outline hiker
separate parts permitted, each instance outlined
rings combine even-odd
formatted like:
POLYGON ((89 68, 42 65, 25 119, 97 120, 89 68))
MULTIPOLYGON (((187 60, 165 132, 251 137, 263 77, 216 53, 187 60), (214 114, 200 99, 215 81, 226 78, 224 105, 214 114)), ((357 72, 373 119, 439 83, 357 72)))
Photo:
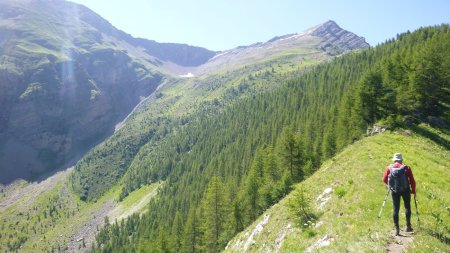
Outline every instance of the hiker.
POLYGON ((386 185, 391 189, 393 202, 393 217, 395 228, 395 235, 398 236, 400 231, 399 226, 400 197, 402 197, 404 203, 406 219, 406 232, 413 232, 413 229, 411 225, 411 193, 415 195, 416 186, 413 174, 411 168, 408 166, 403 164, 403 159, 401 153, 396 153, 393 157, 393 164, 390 164, 386 169, 384 173, 383 180, 386 185))

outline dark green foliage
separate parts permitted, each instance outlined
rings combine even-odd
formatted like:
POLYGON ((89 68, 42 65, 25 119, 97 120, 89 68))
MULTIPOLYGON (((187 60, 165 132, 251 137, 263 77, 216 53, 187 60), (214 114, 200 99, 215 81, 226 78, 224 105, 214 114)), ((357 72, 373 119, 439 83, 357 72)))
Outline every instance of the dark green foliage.
MULTIPOLYGON (((450 38, 448 25, 424 28, 377 47, 339 57, 328 63, 320 65, 294 78, 287 78, 283 84, 273 85, 277 87, 267 92, 248 91, 248 95, 229 104, 223 102, 226 98, 217 99, 178 121, 173 120, 166 134, 157 141, 153 138, 140 149, 123 179, 123 197, 141 184, 162 180, 166 181, 158 196, 149 206, 149 211, 131 225, 111 225, 100 233, 97 245, 106 245, 96 250, 104 252, 110 248, 131 251, 159 251, 212 252, 222 250, 231 237, 253 221, 267 208, 277 202, 290 191, 293 183, 303 180, 306 175, 310 175, 326 159, 330 158, 347 145, 360 138, 368 126, 381 120, 397 125, 404 123, 404 119, 412 118, 418 121, 426 121, 433 117, 434 121, 448 124, 450 53, 450 38), (180 222, 184 225, 182 242, 180 247, 180 222)), ((301 203, 297 203, 296 208, 303 222, 315 218, 309 208, 307 198, 302 192, 301 203)), ((253 80, 259 80, 251 75, 253 80)))
POLYGON ((281 135, 280 156, 282 159, 282 164, 284 167, 289 169, 290 177, 296 180, 300 180, 304 174, 301 167, 303 160, 303 152, 300 139, 295 137, 293 129, 289 128, 285 128, 281 135))
POLYGON ((188 215, 184 231, 184 234, 182 246, 182 251, 184 252, 188 252, 192 253, 201 251, 200 250, 200 246, 199 246, 201 234, 200 227, 200 222, 195 208, 191 208, 188 215))
POLYGON ((171 234, 172 236, 171 240, 172 242, 172 247, 176 253, 181 251, 181 246, 184 229, 182 217, 180 212, 177 212, 175 216, 174 222, 173 222, 171 234))
POLYGON ((225 233, 225 227, 230 218, 230 209, 229 211, 230 204, 225 195, 225 189, 219 177, 214 176, 211 180, 206 191, 202 205, 202 231, 204 232, 203 236, 204 250, 207 252, 218 252, 225 246, 227 241, 224 237, 225 233))

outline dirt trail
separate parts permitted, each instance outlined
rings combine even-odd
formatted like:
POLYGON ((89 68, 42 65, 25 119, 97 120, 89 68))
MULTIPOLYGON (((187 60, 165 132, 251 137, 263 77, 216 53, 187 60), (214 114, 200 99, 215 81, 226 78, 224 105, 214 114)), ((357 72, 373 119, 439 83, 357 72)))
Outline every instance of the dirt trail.
POLYGON ((115 206, 116 204, 113 200, 109 200, 103 205, 101 209, 91 214, 92 218, 85 223, 80 229, 69 238, 68 249, 66 252, 87 252, 92 248, 92 244, 95 240, 95 236, 98 232, 97 229, 101 229, 104 224, 104 219, 108 214, 115 206), (83 245, 83 240, 84 242, 84 248, 83 245))
POLYGON ((72 253, 73 252, 87 252, 91 249, 92 245, 95 241, 95 237, 97 233, 104 225, 104 220, 107 215, 111 224, 113 222, 117 219, 119 221, 126 218, 130 215, 143 209, 153 197, 157 194, 157 190, 155 190, 150 192, 132 206, 127 208, 123 207, 121 203, 118 203, 112 199, 106 201, 101 208, 101 209, 91 213, 91 219, 89 220, 77 231, 69 238, 68 249, 66 252, 72 253), (84 241, 84 247, 82 246, 84 241))
POLYGON ((116 219, 119 221, 128 217, 135 213, 141 212, 150 201, 153 197, 155 197, 158 192, 156 188, 155 190, 154 190, 150 192, 141 199, 135 203, 130 207, 125 207, 120 203, 113 209, 107 214, 110 219, 110 221, 114 221, 116 219))
POLYGON ((386 248, 387 252, 399 253, 406 252, 407 252, 407 247, 413 243, 413 234, 404 232, 402 231, 399 236, 393 236, 389 237, 388 242, 388 244, 386 248))
POLYGON ((16 188, 8 192, 4 199, 0 203, 0 212, 2 212, 7 208, 12 205, 16 204, 20 199, 20 204, 27 206, 31 206, 31 205, 39 195, 46 191, 53 189, 56 184, 64 179, 69 173, 73 168, 68 168, 67 170, 61 171, 50 177, 40 182, 34 182, 29 184, 22 188, 20 182, 17 187, 14 186, 14 184, 11 186, 16 188))

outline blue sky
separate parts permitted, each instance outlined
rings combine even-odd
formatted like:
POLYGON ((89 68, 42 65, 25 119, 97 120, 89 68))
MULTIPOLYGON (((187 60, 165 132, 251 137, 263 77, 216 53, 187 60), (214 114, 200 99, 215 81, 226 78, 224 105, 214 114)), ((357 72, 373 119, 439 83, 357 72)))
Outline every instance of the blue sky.
POLYGON ((371 1, 343 0, 339 1, 323 0, 193 0, 78 0, 72 0, 88 7, 102 16, 118 28, 134 36, 165 42, 186 43, 192 45, 205 47, 212 50, 223 50, 267 40, 275 36, 299 32, 328 20, 334 20, 343 28, 366 38, 367 42, 373 46, 408 30, 412 31, 420 27, 445 23, 450 23, 450 1, 444 0, 387 0, 371 1))

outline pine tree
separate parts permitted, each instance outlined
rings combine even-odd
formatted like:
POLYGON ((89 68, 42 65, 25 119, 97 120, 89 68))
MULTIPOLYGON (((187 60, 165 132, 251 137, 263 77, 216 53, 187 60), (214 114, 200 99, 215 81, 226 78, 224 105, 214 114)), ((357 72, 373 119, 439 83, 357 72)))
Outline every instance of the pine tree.
POLYGON ((171 236, 172 244, 172 248, 174 251, 175 252, 179 252, 181 249, 181 245, 183 234, 183 221, 181 213, 178 211, 177 211, 173 222, 171 236))
POLYGON ((335 153, 336 151, 336 143, 334 131, 335 126, 333 124, 328 127, 327 128, 324 135, 322 149, 322 154, 325 159, 331 158, 335 153))
POLYGON ((244 225, 243 208, 242 208, 239 200, 235 200, 237 201, 234 201, 232 206, 233 210, 232 209, 233 215, 233 219, 231 231, 231 236, 243 230, 244 229, 244 225))
POLYGON ((159 253, 171 253, 170 246, 168 239, 168 236, 163 227, 161 226, 159 230, 156 242, 156 247, 155 251, 159 253))
POLYGON ((184 231, 183 243, 182 244, 183 252, 195 253, 200 251, 199 249, 200 241, 199 243, 200 237, 200 226, 198 218, 196 212, 196 208, 190 208, 184 231))
POLYGON ((264 172, 263 173, 264 168, 263 157, 263 150, 259 149, 256 154, 250 170, 245 182, 244 195, 250 220, 255 220, 260 213, 261 209, 259 204, 261 183, 262 183, 264 172))
POLYGON ((279 152, 281 159, 282 165, 289 170, 289 172, 292 178, 297 179, 297 173, 295 173, 294 169, 299 162, 300 156, 299 158, 298 144, 295 139, 294 133, 292 129, 293 128, 287 127, 283 130, 281 139, 281 146, 279 152))
POLYGON ((449 102, 450 75, 450 62, 449 58, 450 50, 449 43, 435 39, 428 43, 428 45, 422 48, 416 60, 416 68, 412 75, 412 86, 414 90, 417 105, 416 109, 420 111, 424 115, 437 116, 443 114, 442 113, 448 105, 444 104, 449 102))
POLYGON ((295 179, 299 180, 303 180, 305 172, 304 171, 304 166, 309 158, 308 158, 305 150, 305 146, 304 141, 300 133, 301 132, 298 132, 295 137, 296 147, 295 162, 294 169, 295 173, 295 177, 293 178, 293 182, 295 179))
POLYGON ((316 217, 311 206, 311 201, 305 193, 304 189, 300 187, 300 189, 296 191, 293 194, 293 198, 289 199, 288 205, 291 210, 295 215, 298 220, 299 223, 302 224, 306 223, 308 221, 314 220, 316 217))
POLYGON ((278 168, 278 163, 276 155, 275 155, 272 147, 265 148, 264 167, 264 176, 262 181, 259 196, 260 194, 260 206, 264 209, 274 204, 276 197, 275 198, 276 192, 276 185, 278 181, 282 175, 278 168))
POLYGON ((222 234, 225 230, 225 226, 228 220, 229 210, 229 205, 225 196, 224 188, 222 182, 218 176, 214 176, 211 180, 206 191, 203 203, 204 213, 203 222, 203 226, 204 236, 203 238, 205 246, 205 250, 209 252, 219 252, 222 248, 226 242, 222 241, 222 234))

